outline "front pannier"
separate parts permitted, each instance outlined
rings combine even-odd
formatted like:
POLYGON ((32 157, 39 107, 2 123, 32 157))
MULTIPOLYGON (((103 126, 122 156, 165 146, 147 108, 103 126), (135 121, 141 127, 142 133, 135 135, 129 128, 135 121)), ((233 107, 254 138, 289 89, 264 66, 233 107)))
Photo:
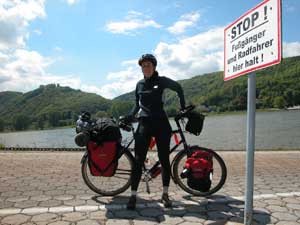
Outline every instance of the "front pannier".
POLYGON ((119 143, 115 141, 107 142, 103 142, 102 144, 98 144, 94 142, 90 141, 88 144, 88 162, 91 174, 94 176, 102 176, 109 177, 114 175, 118 164, 119 143))
POLYGON ((187 124, 186 122, 185 130, 193 134, 198 136, 201 133, 203 126, 205 116, 199 113, 195 112, 189 112, 187 116, 188 120, 187 124))

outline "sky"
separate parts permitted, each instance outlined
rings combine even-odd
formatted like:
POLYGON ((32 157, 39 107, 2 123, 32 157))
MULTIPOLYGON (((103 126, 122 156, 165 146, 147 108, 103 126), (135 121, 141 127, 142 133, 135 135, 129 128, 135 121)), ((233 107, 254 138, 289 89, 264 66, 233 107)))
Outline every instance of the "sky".
MULTIPOLYGON (((152 53, 157 57, 158 61, 157 69, 160 75, 167 76, 175 80, 187 79, 197 75, 223 70, 224 28, 262 1, 256 0, 233 0, 229 1, 215 0, 176 0, 172 1, 162 0, 142 1, 134 0, 0 0, 0 91, 12 91, 27 92, 47 84, 54 83, 91 93, 95 93, 109 99, 134 90, 137 81, 143 78, 141 71, 137 63, 140 56, 145 53, 152 53)), ((300 0, 282 0, 282 29, 283 57, 288 57, 300 55, 300 0)))

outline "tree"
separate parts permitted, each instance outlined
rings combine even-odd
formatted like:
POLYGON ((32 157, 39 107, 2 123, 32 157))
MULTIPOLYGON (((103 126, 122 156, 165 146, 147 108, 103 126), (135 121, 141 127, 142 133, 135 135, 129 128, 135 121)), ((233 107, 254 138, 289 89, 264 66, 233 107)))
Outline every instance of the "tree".
POLYGON ((49 111, 48 114, 48 119, 50 126, 56 127, 59 126, 59 122, 61 118, 61 113, 56 111, 49 111))
POLYGON ((5 126, 4 122, 1 118, 0 120, 0 131, 3 131, 5 126))
POLYGON ((273 105, 274 107, 282 109, 283 108, 286 106, 286 103, 283 97, 282 96, 278 96, 274 98, 273 105))
POLYGON ((29 126, 29 125, 31 122, 29 117, 23 114, 20 114, 16 115, 13 119, 13 126, 15 130, 26 130, 29 126))

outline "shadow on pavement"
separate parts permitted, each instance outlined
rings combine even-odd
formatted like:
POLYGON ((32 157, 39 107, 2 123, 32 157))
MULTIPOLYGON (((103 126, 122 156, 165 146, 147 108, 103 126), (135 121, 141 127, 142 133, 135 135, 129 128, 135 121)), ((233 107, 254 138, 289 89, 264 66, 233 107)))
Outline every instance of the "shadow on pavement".
MULTIPOLYGON (((112 198, 108 203, 102 200, 100 196, 95 196, 94 201, 101 204, 105 204, 106 210, 106 217, 109 219, 123 219, 147 221, 157 223, 165 222, 168 223, 172 221, 184 222, 185 221, 193 223, 203 223, 208 220, 214 225, 225 224, 230 221, 230 222, 243 223, 244 219, 244 201, 219 195, 215 195, 209 198, 201 198, 195 199, 194 197, 186 196, 182 197, 187 201, 179 201, 173 200, 173 207, 170 209, 166 209, 160 204, 158 200, 148 200, 138 197, 137 200, 137 206, 136 210, 126 210, 126 204, 128 200, 128 196, 117 196, 112 198)), ((253 210, 253 216, 254 224, 267 224, 271 222, 271 216, 267 211, 257 210, 253 210)))

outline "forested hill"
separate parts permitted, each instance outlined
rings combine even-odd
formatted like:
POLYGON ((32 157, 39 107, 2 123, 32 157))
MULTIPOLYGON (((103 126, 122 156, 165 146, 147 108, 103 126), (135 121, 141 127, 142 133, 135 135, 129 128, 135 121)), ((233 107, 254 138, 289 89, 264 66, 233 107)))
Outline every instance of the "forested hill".
MULTIPOLYGON (((105 115, 111 115, 117 117, 128 113, 132 107, 134 102, 134 96, 133 92, 118 97, 112 100, 106 99, 96 94, 88 93, 54 84, 42 85, 37 89, 26 93, 12 92, 0 92, 0 130, 12 130, 41 129, 69 125, 73 124, 80 112, 84 110, 90 112, 97 117, 105 115)), ((206 74, 193 77, 194 78, 179 81, 183 87, 187 101, 207 110, 216 112, 245 110, 247 105, 247 76, 242 76, 233 80, 223 82, 223 72, 216 72, 214 73, 206 74)), ((282 108, 296 105, 300 105, 300 56, 283 59, 281 64, 264 69, 256 72, 257 77, 256 81, 257 91, 257 108, 282 108)), ((178 109, 179 105, 177 97, 174 92, 168 91, 166 96, 165 103, 168 114, 173 115, 178 109)))
POLYGON ((89 93, 85 93, 79 90, 75 90, 68 87, 64 87, 54 84, 42 85, 37 89, 23 94, 16 92, 0 92, 0 129, 5 127, 11 129, 21 130, 29 128, 37 128, 41 129, 47 127, 52 127, 68 125, 74 122, 80 112, 84 110, 90 111, 91 113, 102 112, 100 111, 106 112, 110 108, 111 100, 108 100, 98 95, 89 93))

